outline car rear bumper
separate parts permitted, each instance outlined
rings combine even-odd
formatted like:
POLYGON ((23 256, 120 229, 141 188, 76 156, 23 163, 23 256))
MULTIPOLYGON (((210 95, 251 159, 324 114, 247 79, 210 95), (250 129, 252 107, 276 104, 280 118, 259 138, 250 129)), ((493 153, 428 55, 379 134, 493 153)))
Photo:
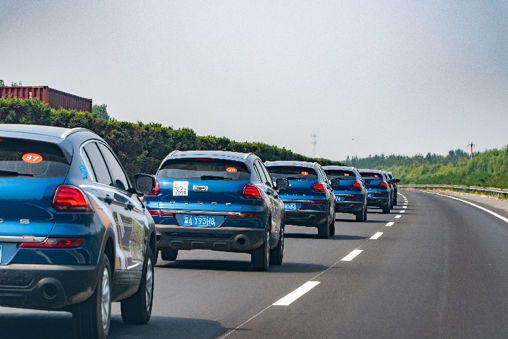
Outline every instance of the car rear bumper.
POLYGON ((296 211, 291 211, 286 210, 286 224, 289 224, 299 226, 316 227, 321 224, 327 221, 328 217, 328 211, 322 211, 310 210, 304 211, 300 210, 296 211))
POLYGON ((347 201, 343 201, 341 202, 336 202, 336 212, 347 213, 355 213, 362 210, 364 205, 363 202, 347 201))
POLYGON ((382 207, 386 206, 389 202, 389 197, 375 197, 371 198, 368 198, 367 201, 367 205, 369 206, 378 207, 382 207))
POLYGON ((7 266, 2 266, 0 270, 0 306, 46 310, 54 310, 63 309, 68 306, 82 302, 91 296, 95 290, 97 279, 97 266, 93 265, 72 265, 67 266, 57 265, 34 265, 15 264, 7 266))
POLYGON ((265 228, 259 228, 223 227, 212 228, 214 227, 190 227, 156 224, 157 238, 158 236, 157 249, 170 248, 180 250, 184 250, 203 249, 220 251, 241 252, 246 252, 259 247, 265 242, 265 228))

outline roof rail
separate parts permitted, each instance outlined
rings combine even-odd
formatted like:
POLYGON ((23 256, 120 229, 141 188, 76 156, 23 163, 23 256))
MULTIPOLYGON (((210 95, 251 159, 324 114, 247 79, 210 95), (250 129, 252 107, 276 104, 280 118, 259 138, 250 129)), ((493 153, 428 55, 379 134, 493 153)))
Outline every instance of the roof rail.
POLYGON ((64 139, 75 133, 80 132, 91 132, 91 131, 85 128, 84 128, 79 127, 75 128, 68 130, 61 135, 60 138, 63 139, 64 139))

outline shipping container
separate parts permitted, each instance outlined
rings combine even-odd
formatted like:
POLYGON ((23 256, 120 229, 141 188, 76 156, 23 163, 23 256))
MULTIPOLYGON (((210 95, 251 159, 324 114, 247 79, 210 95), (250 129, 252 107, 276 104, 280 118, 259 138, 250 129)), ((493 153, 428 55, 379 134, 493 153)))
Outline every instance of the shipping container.
POLYGON ((44 86, 8 86, 4 87, 0 87, 0 98, 9 97, 13 97, 23 99, 32 99, 37 98, 51 107, 57 109, 61 107, 68 110, 74 110, 92 112, 92 99, 88 99, 64 92, 44 86))

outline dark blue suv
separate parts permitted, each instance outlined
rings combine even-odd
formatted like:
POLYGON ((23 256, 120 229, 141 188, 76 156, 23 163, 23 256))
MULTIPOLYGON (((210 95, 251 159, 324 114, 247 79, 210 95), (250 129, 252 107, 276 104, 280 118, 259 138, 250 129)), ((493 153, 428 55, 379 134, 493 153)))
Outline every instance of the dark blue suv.
POLYGON ((203 249, 220 251, 247 252, 251 254, 251 262, 255 270, 268 270, 269 264, 280 265, 283 259, 285 214, 284 205, 279 196, 278 189, 287 187, 287 180, 278 180, 278 188, 272 184, 272 180, 261 160, 255 154, 238 153, 222 151, 174 151, 163 160, 156 174, 156 187, 152 193, 145 195, 144 200, 155 221, 158 239, 157 246, 163 260, 176 260, 179 250, 203 249))
POLYGON ((393 206, 393 200, 392 202, 393 193, 392 188, 385 175, 381 170, 360 169, 359 171, 366 185, 368 194, 367 201, 369 207, 378 207, 382 209, 382 213, 390 213, 390 211, 393 206))
POLYGON ((286 179, 290 182, 290 187, 280 190, 280 195, 284 202, 286 211, 286 220, 287 224, 301 226, 314 227, 318 228, 318 234, 320 238, 327 238, 335 234, 335 197, 329 181, 321 166, 317 163, 294 161, 275 161, 265 163, 270 174, 274 180, 281 179, 286 179))
POLYGON ((351 213, 355 215, 357 221, 363 222, 367 220, 367 190, 360 174, 357 169, 353 167, 337 166, 324 166, 323 168, 329 180, 331 180, 331 184, 334 191, 336 203, 336 212, 347 213, 351 213))
MULTIPOLYGON (((90 131, 82 128, 69 129, 35 125, 0 125, 0 306, 72 312, 75 336, 79 338, 105 338, 110 330, 111 301, 121 301, 121 312, 123 320, 128 323, 147 323, 151 316, 154 281, 154 268, 156 241, 154 222, 114 153, 104 140, 90 131)), ((154 184, 152 176, 138 174, 136 183, 144 186, 144 192, 152 190, 154 184)))

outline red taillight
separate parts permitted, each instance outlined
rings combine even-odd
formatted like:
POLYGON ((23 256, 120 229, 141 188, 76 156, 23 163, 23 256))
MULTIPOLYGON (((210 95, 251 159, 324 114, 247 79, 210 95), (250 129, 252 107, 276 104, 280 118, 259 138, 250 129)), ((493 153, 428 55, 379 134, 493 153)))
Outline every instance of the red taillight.
POLYGON ((315 183, 313 186, 313 190, 316 192, 324 192, 325 190, 325 188, 323 184, 319 183, 315 183))
POLYGON ((243 219, 252 218, 256 218, 260 215, 257 213, 238 213, 240 214, 230 215, 226 215, 225 218, 234 219, 243 219))
POLYGON ((260 199, 261 197, 261 195, 258 188, 254 185, 246 184, 243 191, 243 197, 247 199, 260 199))
POLYGON ((322 204, 325 202, 323 201, 319 200, 321 201, 303 201, 302 204, 305 205, 315 205, 322 204))
POLYGON ((48 238, 41 243, 20 243, 18 247, 29 248, 76 248, 82 245, 85 239, 83 238, 70 238, 66 239, 62 238, 48 238))
POLYGON ((380 186, 386 188, 387 188, 387 184, 384 180, 383 182, 381 182, 380 186))
POLYGON ((353 187, 356 188, 360 188, 363 186, 357 181, 356 180, 353 184, 353 187))
POLYGON ((148 210, 150 214, 150 215, 157 216, 174 216, 174 214, 169 212, 166 212, 162 210, 154 209, 150 209, 148 210))
POLYGON ((160 194, 160 185, 158 181, 156 179, 155 182, 155 186, 151 193, 147 193, 144 195, 151 196, 156 196, 160 194))
POLYGON ((89 203, 88 199, 83 191, 77 187, 69 185, 59 185, 56 190, 53 198, 52 205, 54 209, 58 212, 92 212, 92 209, 89 203))

